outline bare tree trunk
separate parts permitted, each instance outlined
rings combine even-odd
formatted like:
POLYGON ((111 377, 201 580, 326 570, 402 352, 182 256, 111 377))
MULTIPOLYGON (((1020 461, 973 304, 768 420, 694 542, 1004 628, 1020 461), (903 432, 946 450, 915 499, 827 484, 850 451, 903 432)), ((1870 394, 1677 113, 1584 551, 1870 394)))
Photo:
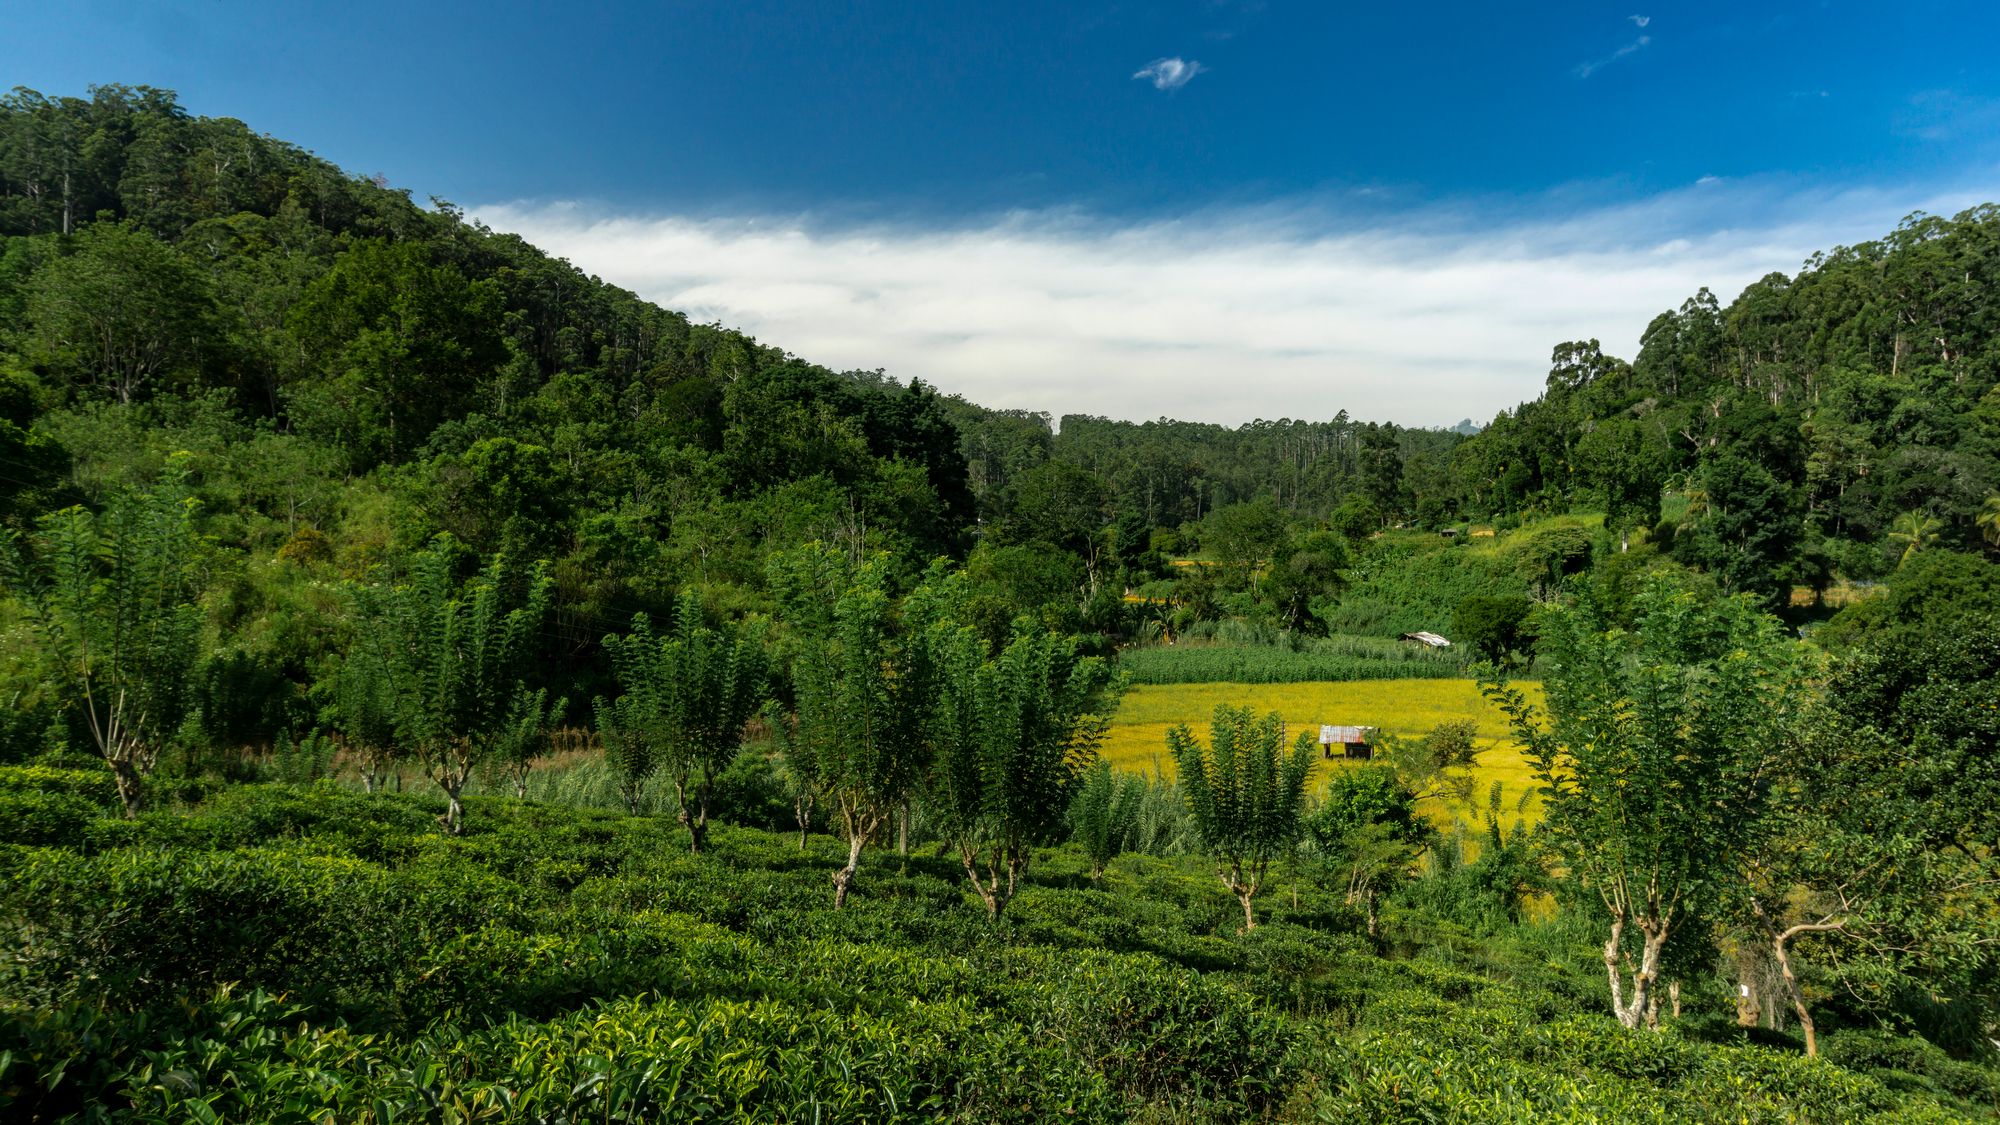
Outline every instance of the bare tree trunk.
POLYGON ((144 797, 142 776, 134 763, 129 759, 121 756, 109 758, 108 763, 112 769, 116 791, 120 799, 124 818, 128 820, 133 819, 143 810, 144 797))
POLYGON ((1241 904, 1245 919, 1245 925, 1242 931, 1246 933, 1255 929, 1256 923, 1252 907, 1252 902, 1255 890, 1254 886, 1235 884, 1231 888, 1238 898, 1241 904))
POLYGON ((977 855, 970 845, 961 842, 959 850, 963 866, 971 883, 987 909, 990 921, 997 921, 1005 904, 1000 898, 997 873, 992 873, 989 865, 990 878, 982 877, 978 868, 977 855))
POLYGON ((703 854, 707 827, 706 808, 706 782, 698 782, 694 788, 694 802, 689 802, 689 790, 686 774, 676 776, 674 780, 677 808, 676 821, 690 832, 692 854, 703 854))
POLYGON ((810 793, 802 793, 794 799, 795 817, 799 826, 799 848, 802 852, 807 849, 813 802, 810 793))
POLYGON ((1624 918, 1613 918, 1610 935, 1603 948, 1603 958, 1606 969, 1614 1014, 1625 1027, 1631 1027, 1635 1024, 1628 1018, 1623 995, 1623 977, 1620 964, 1622 937, 1625 925, 1624 918))
POLYGON ((1376 896, 1374 888, 1371 884, 1366 890, 1364 896, 1366 912, 1366 932, 1370 938, 1378 937, 1378 916, 1376 906, 1376 896))
POLYGON ((463 834, 463 808, 460 798, 463 786, 463 780, 443 780, 439 783, 446 793, 448 804, 447 812, 440 820, 448 835, 458 836, 463 834))
POLYGON ((898 852, 899 856, 906 859, 909 854, 908 841, 909 825, 911 816, 911 803, 907 798, 902 802, 898 812, 898 852))
POLYGON ((849 839, 850 847, 849 857, 845 866, 834 873, 832 879, 835 889, 835 909, 843 909, 854 880, 860 854, 867 837, 873 834, 872 828, 866 833, 850 833, 849 839))
POLYGON ((1679 1020, 1682 1016, 1681 989, 1681 983, 1677 978, 1669 982, 1668 989, 1671 1003, 1670 1007, 1672 1018, 1679 1020))
POLYGON ((1644 933, 1641 961, 1634 978, 1632 1005, 1632 1021, 1626 1025, 1636 1027, 1642 1018, 1649 1030, 1658 1030, 1658 1001, 1655 992, 1660 956, 1669 931, 1664 927, 1648 928, 1643 917, 1641 922, 1644 933))
POLYGON ((1816 1027, 1806 1004, 1805 999, 1790 962, 1787 935, 1780 935, 1773 938, 1772 947, 1781 972, 1781 976, 1804 1034, 1805 1052, 1808 1056, 1817 1056, 1816 1027))

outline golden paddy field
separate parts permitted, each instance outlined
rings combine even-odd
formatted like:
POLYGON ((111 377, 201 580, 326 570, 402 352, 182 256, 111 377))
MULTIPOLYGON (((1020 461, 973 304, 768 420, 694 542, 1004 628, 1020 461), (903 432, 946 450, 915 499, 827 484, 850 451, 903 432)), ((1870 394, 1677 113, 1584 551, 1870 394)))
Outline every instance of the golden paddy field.
MULTIPOLYGON (((1493 781, 1503 785, 1503 805, 1510 817, 1517 801, 1536 787, 1529 766, 1508 735, 1505 720, 1468 679, 1393 679, 1283 684, 1220 683, 1134 686, 1124 697, 1101 751, 1115 768, 1138 773, 1175 773, 1166 746, 1166 731, 1173 726, 1185 723, 1206 739, 1208 722, 1217 705, 1247 706, 1261 714, 1277 710, 1295 733, 1325 724, 1374 726, 1398 735, 1420 736, 1444 721, 1469 720, 1476 724, 1479 753, 1474 771, 1474 799, 1482 808, 1493 781)), ((1328 769, 1347 768, 1346 762, 1320 762, 1315 778, 1322 782, 1328 769)), ((1539 704, 1540 684, 1524 681, 1516 684, 1539 704)))

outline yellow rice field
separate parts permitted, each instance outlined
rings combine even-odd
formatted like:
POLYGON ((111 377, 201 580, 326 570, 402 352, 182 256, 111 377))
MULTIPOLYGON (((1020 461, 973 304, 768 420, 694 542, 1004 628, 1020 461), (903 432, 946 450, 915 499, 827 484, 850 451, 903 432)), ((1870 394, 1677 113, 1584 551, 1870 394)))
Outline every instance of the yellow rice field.
MULTIPOLYGON (((1205 738, 1209 719, 1217 705, 1248 706, 1260 713, 1279 711, 1294 732, 1325 724, 1374 726, 1399 735, 1420 736, 1443 721, 1470 720, 1476 724, 1480 752, 1474 772, 1474 799, 1482 805, 1493 781, 1502 782, 1504 806, 1511 815, 1516 802, 1536 786, 1528 765, 1507 733, 1505 720, 1468 679, 1395 679, 1281 684, 1136 685, 1124 697, 1101 752, 1118 769, 1142 773, 1158 770, 1171 777, 1175 769, 1165 747, 1168 728, 1185 722, 1205 738)), ((1539 704, 1540 684, 1524 681, 1516 684, 1539 704)), ((1319 779, 1327 769, 1346 768, 1343 762, 1321 762, 1319 779)))

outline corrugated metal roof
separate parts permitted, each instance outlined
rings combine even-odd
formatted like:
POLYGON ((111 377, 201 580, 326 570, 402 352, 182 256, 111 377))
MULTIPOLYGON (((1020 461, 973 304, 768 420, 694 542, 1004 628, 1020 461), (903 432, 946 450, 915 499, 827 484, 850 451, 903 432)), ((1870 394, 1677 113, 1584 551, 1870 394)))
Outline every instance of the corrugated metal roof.
POLYGON ((1364 726, 1344 725, 1324 725, 1320 726, 1320 740, 1322 744, 1341 743, 1365 743, 1376 728, 1364 726))

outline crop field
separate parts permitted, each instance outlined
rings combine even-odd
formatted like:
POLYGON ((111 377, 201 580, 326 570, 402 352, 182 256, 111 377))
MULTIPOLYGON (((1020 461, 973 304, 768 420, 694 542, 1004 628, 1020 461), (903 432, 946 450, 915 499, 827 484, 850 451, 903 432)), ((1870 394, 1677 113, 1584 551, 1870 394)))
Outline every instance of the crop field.
POLYGON ((1320 640, 1300 651, 1269 645, 1193 644, 1126 648, 1120 655, 1119 668, 1136 685, 1232 683, 1270 684, 1379 679, 1461 677, 1468 661, 1461 652, 1432 650, 1416 644, 1377 637, 1347 636, 1320 640))
MULTIPOLYGON (((1482 748, 1474 772, 1474 799, 1483 803, 1493 781, 1502 783, 1504 807, 1511 813, 1517 801, 1536 786, 1529 766, 1507 733, 1504 717, 1480 694, 1476 683, 1466 679, 1394 679, 1278 684, 1219 683, 1135 686, 1126 694, 1101 751, 1115 768, 1142 773, 1158 770, 1171 777, 1175 769, 1166 751, 1166 731, 1183 722, 1205 736, 1209 719, 1217 705, 1248 706, 1260 713, 1277 710, 1295 731, 1327 724, 1375 726, 1397 735, 1418 737, 1444 721, 1471 720, 1477 725, 1477 742, 1482 748)), ((1518 684, 1539 703, 1539 684, 1522 680, 1518 684)), ((1343 768, 1341 764, 1323 762, 1321 768, 1343 768)))

